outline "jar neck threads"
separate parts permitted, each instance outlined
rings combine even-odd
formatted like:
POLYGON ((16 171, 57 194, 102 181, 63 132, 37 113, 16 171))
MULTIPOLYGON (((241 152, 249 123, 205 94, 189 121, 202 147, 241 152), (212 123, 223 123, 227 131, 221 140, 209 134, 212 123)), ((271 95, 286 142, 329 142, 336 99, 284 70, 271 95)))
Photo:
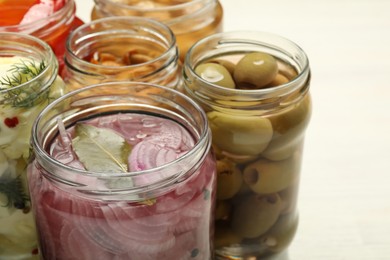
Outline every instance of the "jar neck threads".
POLYGON ((286 39, 276 35, 268 33, 256 32, 227 32, 212 35, 199 41, 191 48, 186 56, 184 70, 185 88, 188 93, 196 99, 214 106, 219 106, 227 108, 239 107, 243 109, 250 109, 263 107, 266 109, 278 106, 286 99, 290 99, 294 96, 299 96, 308 91, 310 78, 310 74, 308 58, 301 48, 294 43, 286 39), (195 73, 195 67, 204 61, 229 55, 233 56, 242 55, 252 52, 266 52, 290 67, 286 69, 291 75, 292 79, 288 82, 275 87, 251 90, 243 89, 228 89, 211 83, 204 80, 195 73))
POLYGON ((116 17, 103 18, 81 26, 71 33, 66 44, 65 63, 67 67, 69 75, 64 75, 65 78, 69 77, 73 77, 77 80, 88 78, 99 80, 91 84, 104 81, 121 80, 127 80, 148 82, 168 86, 179 85, 179 79, 177 78, 178 60, 178 53, 175 36, 168 27, 158 22, 144 18, 116 17), (95 54, 99 54, 106 53, 114 53, 124 58, 132 53, 139 56, 146 57, 146 60, 142 60, 133 64, 129 62, 120 66, 116 64, 112 65, 109 63, 98 63, 92 62, 95 54))
MULTIPOLYGON (((211 139, 206 116, 202 109, 193 101, 184 95, 171 89, 146 83, 124 82, 112 82, 87 87, 73 91, 56 100, 47 106, 39 116, 33 128, 33 137, 32 142, 38 163, 42 166, 46 173, 47 177, 56 182, 72 186, 87 194, 103 195, 109 192, 111 197, 131 199, 133 195, 138 195, 147 189, 150 194, 163 191, 173 183, 187 178, 198 168, 200 163, 209 152, 211 139), (76 169, 65 165, 51 158, 48 152, 50 144, 58 133, 60 125, 57 120, 60 120, 66 128, 81 120, 107 114, 132 113, 130 112, 153 114, 171 119, 185 127, 195 139, 195 145, 187 153, 172 161, 156 168, 137 172, 121 173, 99 173, 76 169), (120 188, 108 191, 106 187, 99 186, 99 180, 106 180, 110 178, 124 181, 120 188), (139 187, 134 187, 126 180, 149 175, 151 182, 139 187), (153 178, 153 176, 166 176, 162 178, 153 178)), ((137 200, 137 196, 133 198, 137 200)))
POLYGON ((18 67, 32 70, 31 79, 27 80, 27 81, 10 88, 0 88, 0 104, 9 104, 15 107, 28 107, 39 102, 41 95, 47 91, 57 77, 58 67, 58 63, 49 45, 43 41, 35 37, 29 35, 17 33, 0 33, 0 43, 1 47, 0 54, 1 57, 16 57, 22 59, 14 65, 14 68, 18 67))

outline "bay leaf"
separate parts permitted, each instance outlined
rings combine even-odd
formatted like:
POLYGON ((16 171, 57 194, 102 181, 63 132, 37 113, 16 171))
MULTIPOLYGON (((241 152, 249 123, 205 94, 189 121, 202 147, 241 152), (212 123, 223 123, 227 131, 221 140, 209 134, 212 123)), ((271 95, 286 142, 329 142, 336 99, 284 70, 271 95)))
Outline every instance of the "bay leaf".
POLYGON ((111 129, 95 127, 96 126, 81 123, 77 123, 75 127, 76 136, 72 140, 72 145, 75 152, 81 162, 88 171, 101 172, 128 172, 127 159, 131 149, 131 145, 128 144, 124 138, 111 129))

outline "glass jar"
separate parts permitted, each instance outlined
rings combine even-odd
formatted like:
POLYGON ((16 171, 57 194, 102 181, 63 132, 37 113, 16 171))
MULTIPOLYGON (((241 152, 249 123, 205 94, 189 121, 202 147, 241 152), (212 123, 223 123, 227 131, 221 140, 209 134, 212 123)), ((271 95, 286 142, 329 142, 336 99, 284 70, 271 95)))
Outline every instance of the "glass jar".
POLYGON ((29 34, 37 37, 45 41, 51 46, 59 62, 61 68, 63 64, 63 57, 65 50, 65 45, 66 39, 70 31, 83 23, 79 18, 75 17, 76 7, 74 0, 55 0, 51 3, 50 1, 23 0, 2 0, 0 3, 0 11, 1 15, 0 22, 0 32, 17 32, 29 34), (53 12, 48 11, 49 6, 53 6, 54 10, 53 12), (26 15, 30 10, 31 16, 26 18, 26 15))
POLYGON ((153 83, 166 86, 172 88, 181 88, 182 82, 178 65, 178 53, 175 38, 170 29, 165 25, 153 20, 144 18, 116 17, 107 17, 83 25, 70 34, 67 44, 65 59, 65 66, 64 70, 61 74, 70 89, 76 89, 85 86, 102 82, 123 81, 133 81, 153 83))
POLYGON ((211 136, 205 113, 191 99, 172 89, 147 83, 129 82, 112 82, 85 87, 71 92, 49 105, 39 116, 33 128, 32 141, 35 158, 28 167, 28 178, 43 259, 170 259, 211 259, 212 250, 213 216, 215 193, 215 159, 211 151, 211 136))
POLYGON ((287 248, 294 236, 298 223, 297 199, 304 135, 311 113, 311 101, 309 92, 310 72, 307 56, 295 43, 276 35, 259 32, 227 32, 208 37, 195 44, 189 51, 184 64, 184 92, 198 102, 206 112, 212 132, 214 149, 217 157, 217 194, 215 246, 217 255, 222 259, 253 259, 280 252, 287 248), (270 59, 260 59, 259 55, 270 59), (265 64, 270 67, 260 67, 265 64))
POLYGON ((176 36, 180 52, 180 58, 183 62, 185 55, 190 47, 197 41, 209 35, 222 31, 223 21, 223 10, 219 0, 152 0, 148 1, 134 0, 95 0, 95 5, 90 19, 96 19, 109 16, 136 16, 153 18, 166 24, 170 27, 176 36))
POLYGON ((31 205, 27 190, 26 177, 26 169, 30 154, 30 134, 33 123, 39 112, 50 102, 63 94, 64 82, 57 76, 58 66, 55 56, 49 46, 44 42, 32 36, 18 33, 0 33, 0 224, 0 259, 38 259, 36 233, 32 213, 30 209, 31 205))

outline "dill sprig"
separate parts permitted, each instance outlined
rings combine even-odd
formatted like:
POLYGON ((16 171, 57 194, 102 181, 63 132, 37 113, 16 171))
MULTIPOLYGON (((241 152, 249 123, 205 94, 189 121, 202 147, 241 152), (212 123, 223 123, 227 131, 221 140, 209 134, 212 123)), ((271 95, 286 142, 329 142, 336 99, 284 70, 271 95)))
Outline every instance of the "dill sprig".
MULTIPOLYGON (((8 69, 9 74, 4 76, 0 79, 0 90, 7 90, 7 92, 3 95, 4 99, 3 103, 9 104, 14 107, 30 107, 36 104, 39 96, 44 94, 40 93, 41 85, 37 82, 25 88, 14 88, 26 82, 31 80, 39 75, 47 66, 43 60, 39 62, 32 60, 20 60, 20 62, 13 64, 9 70, 8 69)), ((47 93, 44 97, 43 98, 47 98, 47 93)), ((40 102, 43 99, 39 99, 40 102)))
POLYGON ((24 190, 22 181, 19 175, 18 177, 6 181, 2 180, 0 182, 0 193, 3 193, 6 197, 8 202, 4 205, 0 205, 0 206, 7 207, 14 207, 18 209, 23 209, 28 206, 28 203, 29 199, 24 190))

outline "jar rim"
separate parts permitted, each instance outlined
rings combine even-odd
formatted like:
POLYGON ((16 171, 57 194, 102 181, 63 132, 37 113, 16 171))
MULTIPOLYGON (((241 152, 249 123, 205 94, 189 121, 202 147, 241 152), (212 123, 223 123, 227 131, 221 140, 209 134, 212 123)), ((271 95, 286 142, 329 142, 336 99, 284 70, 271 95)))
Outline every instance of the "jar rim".
MULTIPOLYGON (((208 91, 215 91, 223 99, 224 96, 228 97, 233 96, 239 96, 246 100, 250 100, 254 98, 258 100, 259 97, 273 97, 287 93, 290 93, 300 88, 302 84, 299 82, 305 82, 310 75, 309 61, 307 56, 303 49, 294 42, 282 36, 272 33, 260 31, 229 31, 214 34, 201 39, 192 46, 187 53, 185 59, 184 73, 188 74, 190 78, 195 78, 203 84, 202 87, 206 87, 208 91), (288 55, 288 53, 277 45, 273 43, 265 41, 266 37, 270 38, 274 41, 287 44, 296 51, 299 56, 295 55, 289 58, 295 59, 300 58, 300 70, 295 78, 288 82, 278 86, 270 88, 254 89, 236 89, 226 88, 209 82, 198 76, 195 72, 195 68, 197 64, 193 64, 191 55, 200 47, 214 41, 217 41, 218 46, 211 46, 211 48, 215 48, 215 50, 220 50, 227 44, 235 45, 240 44, 246 45, 261 46, 265 44, 267 47, 283 52, 283 54, 288 55), (264 41, 260 39, 264 37, 264 41)), ((210 58, 209 56, 205 58, 210 58)))
MULTIPOLYGON (((154 84, 141 82, 108 82, 88 86, 68 92, 68 93, 55 100, 45 107, 35 120, 32 129, 32 143, 38 162, 44 162, 43 164, 52 166, 62 171, 72 174, 75 176, 84 176, 92 178, 119 177, 133 177, 147 174, 151 175, 164 171, 170 172, 170 169, 176 164, 183 166, 182 172, 177 178, 181 177, 186 173, 185 168, 192 169, 194 165, 183 165, 184 162, 192 161, 190 158, 197 154, 202 154, 202 158, 205 157, 210 148, 210 140, 211 136, 206 115, 197 103, 185 95, 173 89, 154 84), (66 165, 63 163, 51 157, 45 148, 47 144, 42 141, 43 137, 39 138, 39 127, 44 115, 49 113, 54 110, 56 106, 75 95, 79 94, 86 91, 107 87, 114 90, 115 86, 126 87, 144 86, 162 90, 172 94, 173 93, 186 101, 192 108, 196 109, 200 116, 203 126, 202 131, 197 133, 195 140, 194 146, 184 154, 174 160, 157 167, 146 170, 127 172, 96 172, 80 169, 66 165)), ((164 177, 159 183, 149 183, 148 185, 136 187, 139 188, 145 188, 145 186, 149 187, 170 181, 169 177, 173 176, 164 177)), ((89 186, 84 183, 72 183, 76 186, 89 186)), ((56 173, 50 172, 50 176, 56 176, 56 173)), ((58 122, 50 128, 58 127, 58 122)), ((112 95, 112 93, 107 93, 104 97, 112 95)), ((71 179, 64 181, 72 182, 71 179)), ((59 114, 55 116, 58 118, 59 114)), ((175 166, 174 169, 179 168, 175 166)))
MULTIPOLYGON (((117 16, 113 17, 106 17, 98 19, 82 25, 77 28, 71 32, 67 39, 66 44, 66 55, 70 55, 70 58, 76 60, 81 64, 85 66, 91 67, 91 69, 96 68, 118 69, 125 69, 141 67, 147 65, 166 59, 171 55, 171 52, 176 51, 177 53, 176 44, 176 38, 174 34, 170 28, 164 24, 155 20, 147 18, 141 17, 117 16), (98 24, 108 23, 113 22, 117 22, 120 21, 125 21, 131 24, 143 24, 148 26, 157 28, 164 32, 169 36, 166 42, 167 43, 166 47, 167 49, 159 56, 151 60, 144 63, 137 64, 133 64, 122 66, 112 66, 99 64, 95 64, 87 61, 77 56, 71 46, 72 42, 79 40, 76 38, 75 40, 76 35, 88 28, 93 27, 98 24)), ((119 30, 111 29, 108 31, 114 34, 119 30)), ((65 55, 65 63, 69 62, 65 55)))
MULTIPOLYGON (((108 2, 114 6, 117 6, 118 8, 122 8, 130 10, 139 11, 137 12, 160 11, 171 11, 173 10, 185 8, 189 6, 203 2, 208 2, 214 0, 193 0, 173 5, 159 6, 151 8, 149 7, 147 8, 139 6, 126 4, 115 1, 109 0, 103 0, 107 3, 108 2)), ((94 0, 95 4, 99 4, 102 0, 94 0)))
MULTIPOLYGON (((193 12, 188 13, 184 12, 183 15, 176 16, 171 19, 162 19, 154 17, 154 19, 158 20, 163 22, 169 26, 172 26, 182 21, 182 19, 190 19, 195 16, 200 12, 204 11, 203 7, 218 2, 215 0, 193 0, 185 2, 172 5, 150 7, 146 8, 141 6, 131 5, 110 0, 94 0, 96 5, 103 4, 107 4, 111 5, 116 9, 120 10, 124 10, 146 14, 151 13, 170 12, 179 11, 188 8, 192 6, 201 5, 202 8, 200 8, 193 12)), ((114 15, 111 12, 110 15, 114 15)))
POLYGON ((32 22, 25 24, 20 24, 5 26, 0 26, 0 31, 15 32, 15 31, 22 32, 31 33, 40 28, 42 24, 43 24, 48 20, 55 20, 53 21, 59 20, 66 16, 71 10, 75 10, 75 4, 74 0, 66 0, 64 6, 60 9, 46 17, 35 20, 32 22))
POLYGON ((12 32, 0 32, 0 41, 3 41, 9 39, 9 42, 14 41, 16 45, 20 44, 20 39, 24 39, 36 44, 42 48, 42 53, 47 56, 45 59, 46 67, 35 77, 30 80, 25 82, 21 84, 10 88, 4 89, 0 89, 0 94, 5 93, 23 88, 27 86, 33 81, 39 80, 45 77, 48 72, 52 70, 50 63, 54 63, 55 65, 54 69, 53 76, 47 86, 50 86, 52 81, 53 81, 57 75, 58 69, 58 63, 52 50, 50 46, 44 41, 36 37, 27 34, 12 32))

